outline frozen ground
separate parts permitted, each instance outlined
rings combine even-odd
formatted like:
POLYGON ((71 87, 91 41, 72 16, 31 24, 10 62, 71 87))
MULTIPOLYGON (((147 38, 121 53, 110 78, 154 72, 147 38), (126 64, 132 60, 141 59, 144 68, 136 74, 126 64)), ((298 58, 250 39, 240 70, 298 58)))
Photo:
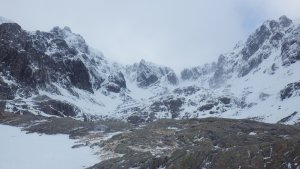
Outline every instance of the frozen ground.
POLYGON ((69 139, 67 135, 40 135, 35 133, 33 134, 27 134, 19 128, 4 125, 0 125, 0 131, 1 135, 0 144, 0 169, 18 169, 22 168, 27 169, 54 169, 77 169, 86 168, 100 161, 99 156, 94 155, 94 151, 89 147, 71 148, 75 143, 76 140, 69 139))

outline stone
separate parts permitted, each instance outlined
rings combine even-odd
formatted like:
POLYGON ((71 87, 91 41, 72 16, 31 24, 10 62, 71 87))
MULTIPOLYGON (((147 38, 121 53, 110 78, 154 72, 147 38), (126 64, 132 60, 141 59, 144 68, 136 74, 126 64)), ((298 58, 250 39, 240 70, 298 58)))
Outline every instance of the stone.
POLYGON ((297 94, 297 92, 299 97, 300 95, 300 81, 297 82, 291 83, 290 83, 283 89, 280 91, 280 96, 281 100, 282 100, 292 97, 292 96, 297 94))
POLYGON ((55 100, 49 100, 47 101, 46 101, 39 103, 39 109, 45 113, 51 115, 53 115, 63 117, 67 116, 74 117, 81 111, 74 105, 72 105, 66 102, 63 102, 55 100))

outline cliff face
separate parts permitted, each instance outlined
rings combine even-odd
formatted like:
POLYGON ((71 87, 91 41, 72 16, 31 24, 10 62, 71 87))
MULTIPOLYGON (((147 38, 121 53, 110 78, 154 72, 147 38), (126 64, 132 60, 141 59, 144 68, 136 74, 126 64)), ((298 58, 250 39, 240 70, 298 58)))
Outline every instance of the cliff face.
POLYGON ((53 115, 57 115, 76 116, 79 112, 71 110, 81 110, 74 104, 60 100, 56 100, 42 93, 44 92, 56 95, 64 96, 65 92, 75 97, 79 97, 77 90, 92 94, 97 90, 101 90, 101 92, 106 93, 112 92, 117 93, 126 88, 126 82, 123 74, 112 66, 108 61, 104 60, 102 54, 94 51, 87 46, 83 38, 79 35, 73 34, 68 27, 61 29, 57 27, 53 28, 50 32, 30 32, 24 31, 17 23, 4 23, 0 25, 0 49, 1 85, 1 90, 6 91, 1 100, 8 102, 6 109, 23 113, 30 113, 31 110, 53 115), (49 105, 53 106, 55 110, 49 112, 47 107, 49 105), (32 106, 26 102, 26 99, 33 103, 32 106), (17 98, 20 101, 16 103, 17 98), (75 107, 73 108, 65 108, 67 107, 75 107), (23 105, 18 104, 23 102, 23 105))

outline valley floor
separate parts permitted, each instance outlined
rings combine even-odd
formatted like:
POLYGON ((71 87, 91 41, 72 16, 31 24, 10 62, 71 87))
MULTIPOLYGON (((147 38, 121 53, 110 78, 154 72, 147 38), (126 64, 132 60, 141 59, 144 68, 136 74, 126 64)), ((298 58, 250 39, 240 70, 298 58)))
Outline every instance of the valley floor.
POLYGON ((231 168, 254 169, 260 168, 273 169, 300 169, 300 125, 267 124, 250 120, 240 120, 216 118, 192 119, 183 120, 163 119, 154 122, 135 125, 113 120, 84 122, 69 118, 60 118, 29 115, 20 115, 5 113, 0 116, 0 131, 1 135, 0 144, 0 168, 31 168, 61 168, 118 169, 156 169, 160 168, 173 169, 189 168, 194 169, 212 169, 231 168), (18 128, 10 126, 22 127, 23 131, 18 128), (25 131, 32 133, 26 135, 25 131))

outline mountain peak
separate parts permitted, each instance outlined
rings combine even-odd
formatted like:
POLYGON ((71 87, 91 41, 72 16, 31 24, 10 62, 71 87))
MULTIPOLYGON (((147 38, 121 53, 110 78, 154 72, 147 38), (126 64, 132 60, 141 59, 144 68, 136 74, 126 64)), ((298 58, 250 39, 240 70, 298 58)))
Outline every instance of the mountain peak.
POLYGON ((143 59, 141 59, 140 62, 140 64, 145 64, 147 62, 143 59))
POLYGON ((291 26, 290 25, 294 22, 286 16, 284 15, 282 15, 279 19, 280 26, 281 25, 285 27, 291 26))

